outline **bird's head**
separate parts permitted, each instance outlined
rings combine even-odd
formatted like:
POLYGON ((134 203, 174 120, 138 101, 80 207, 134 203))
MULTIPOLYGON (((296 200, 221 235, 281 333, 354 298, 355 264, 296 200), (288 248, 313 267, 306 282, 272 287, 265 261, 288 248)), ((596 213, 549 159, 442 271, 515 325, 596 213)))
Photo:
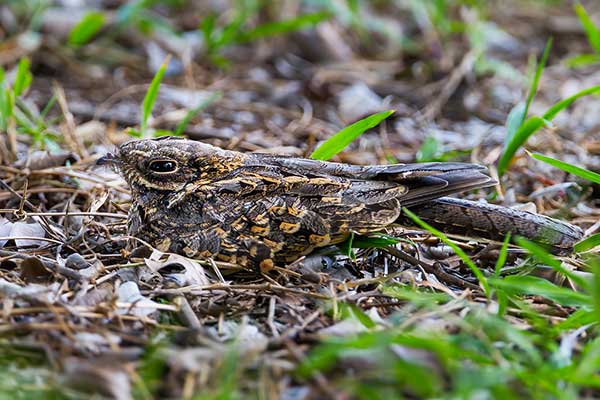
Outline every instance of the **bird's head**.
POLYGON ((227 162, 227 152, 216 147, 199 142, 172 137, 164 137, 156 139, 133 140, 122 144, 114 154, 110 153, 98 160, 98 165, 109 165, 118 170, 127 182, 134 193, 140 191, 159 191, 172 192, 181 190, 188 184, 203 179, 210 179, 212 175, 221 170, 220 164, 227 162))

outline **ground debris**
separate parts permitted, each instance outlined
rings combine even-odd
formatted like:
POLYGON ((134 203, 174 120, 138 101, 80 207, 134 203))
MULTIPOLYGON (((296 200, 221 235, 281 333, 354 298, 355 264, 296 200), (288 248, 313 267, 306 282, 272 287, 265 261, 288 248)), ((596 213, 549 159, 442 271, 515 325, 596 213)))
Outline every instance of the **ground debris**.
MULTIPOLYGON (((239 151, 306 156, 338 130, 370 114, 394 109, 394 115, 356 140, 333 160, 361 164, 452 161, 484 163, 497 178, 496 164, 505 147, 507 114, 527 96, 527 54, 540 52, 550 28, 556 47, 529 113, 541 115, 556 102, 600 81, 596 68, 568 69, 561 58, 582 48, 583 32, 569 5, 502 6, 485 20, 468 5, 450 6, 437 14, 415 2, 333 2, 324 23, 288 35, 262 36, 256 28, 279 29, 268 18, 313 13, 317 2, 272 2, 263 13, 252 14, 243 34, 228 44, 224 24, 237 15, 232 1, 186 2, 184 8, 161 4, 150 6, 119 1, 95 2, 105 19, 96 39, 81 47, 69 42, 69 30, 91 11, 82 1, 50 1, 28 25, 23 8, 0 4, 0 90, 14 86, 20 58, 27 55, 34 75, 30 87, 15 99, 16 118, 0 126, 0 348, 7 358, 0 363, 17 384, 0 383, 0 393, 39 386, 43 395, 101 396, 115 399, 216 397, 233 393, 238 397, 304 399, 369 397, 374 387, 382 398, 401 395, 410 398, 442 397, 448 389, 457 397, 501 397, 519 385, 519 397, 536 392, 538 376, 551 367, 555 377, 575 376, 593 364, 597 339, 593 306, 585 297, 595 276, 589 262, 597 247, 576 256, 535 262, 524 250, 510 245, 500 266, 501 244, 450 235, 453 244, 465 252, 494 288, 487 290, 454 248, 422 230, 400 227, 384 233, 399 239, 396 244, 310 256, 261 274, 229 263, 162 253, 127 235, 126 222, 131 200, 126 184, 115 171, 94 165, 98 159, 134 136, 180 131, 186 137, 239 151), (149 83, 168 55, 172 55, 144 133, 138 131, 149 83), (474 32, 489 35, 486 43, 473 43, 474 32), (583 356, 587 361, 575 373, 570 370, 583 356), (146 12, 128 21, 139 5, 146 12), (498 295, 501 284, 513 297, 498 295), (209 33, 210 20, 218 26, 209 33), (28 366, 15 373, 16 364, 28 366)), ((496 189, 465 195, 572 221, 592 235, 600 231, 598 186, 536 161, 520 150, 496 189)), ((593 96, 572 105, 527 142, 527 149, 600 173, 599 100, 593 96)), ((569 394, 598 397, 597 389, 569 384, 569 394)))

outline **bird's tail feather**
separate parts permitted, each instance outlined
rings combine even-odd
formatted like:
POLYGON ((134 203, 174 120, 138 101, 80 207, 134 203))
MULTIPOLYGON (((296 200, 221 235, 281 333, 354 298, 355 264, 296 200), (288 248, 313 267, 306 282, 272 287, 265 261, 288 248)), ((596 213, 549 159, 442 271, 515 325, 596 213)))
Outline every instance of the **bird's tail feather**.
MULTIPOLYGON (((414 205, 409 209, 427 223, 446 232, 467 236, 482 237, 497 241, 503 241, 508 232, 513 236, 521 236, 534 241, 548 248, 552 253, 562 255, 571 253, 575 244, 583 237, 583 232, 579 227, 548 217, 524 211, 484 203, 452 198, 444 197, 422 204, 414 205)), ((401 216, 398 221, 404 225, 413 223, 407 216, 401 216)))

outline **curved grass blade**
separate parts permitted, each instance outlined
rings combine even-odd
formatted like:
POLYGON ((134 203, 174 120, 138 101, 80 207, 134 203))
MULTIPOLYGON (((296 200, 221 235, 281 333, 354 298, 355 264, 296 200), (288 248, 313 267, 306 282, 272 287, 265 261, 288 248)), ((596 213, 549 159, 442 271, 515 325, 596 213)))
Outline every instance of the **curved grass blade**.
POLYGON ((600 93, 600 85, 598 85, 581 91, 569 97, 558 102, 551 107, 541 116, 532 116, 525 121, 507 144, 501 158, 498 163, 498 172, 501 176, 505 172, 516 152, 527 140, 532 135, 554 118, 558 113, 568 107, 580 98, 585 96, 600 93))
POLYGON ((591 46, 595 52, 600 53, 600 31, 594 23, 589 15, 583 6, 578 2, 574 5, 574 9, 584 30, 589 42, 591 46))
POLYGON ((366 248, 364 249, 373 248, 383 248, 394 245, 399 244, 401 240, 388 235, 380 234, 381 235, 365 236, 359 235, 355 235, 353 239, 352 246, 354 248, 366 248))
POLYGON ((376 126, 395 112, 393 110, 377 113, 356 122, 341 130, 318 147, 310 156, 312 159, 319 160, 328 160, 340 152, 354 140, 366 131, 376 126))
POLYGON ((142 137, 146 137, 147 123, 157 97, 159 88, 165 73, 167 67, 170 61, 170 56, 167 57, 158 70, 153 79, 151 83, 143 101, 141 110, 142 112, 142 117, 140 125, 140 132, 142 137))
POLYGON ((423 221, 415 214, 406 208, 403 208, 403 212, 411 218, 416 224, 430 232, 452 248, 455 252, 471 270, 480 283, 487 297, 491 295, 489 283, 481 271, 462 249, 459 247, 440 231, 423 221))
POLYGON ((593 298, 594 304, 594 309, 596 316, 597 321, 600 322, 600 256, 595 256, 588 261, 589 266, 593 272, 593 284, 591 294, 593 298))
POLYGON ((522 125, 525 119, 526 115, 527 107, 528 107, 526 102, 520 102, 511 109, 507 118, 506 123, 506 130, 507 134, 506 139, 506 143, 511 142, 516 133, 522 125))
POLYGON ((528 138, 548 122, 537 116, 532 116, 524 122, 507 143, 504 151, 498 163, 498 171, 499 175, 503 175, 512 160, 513 157, 517 150, 525 143, 528 138))
POLYGON ((187 126, 194 116, 217 100, 222 96, 221 91, 213 93, 207 98, 201 102, 195 107, 189 111, 179 124, 178 124, 174 133, 175 136, 182 136, 187 126))
POLYGON ((589 282, 588 282, 580 276, 573 273, 562 266, 561 262, 552 255, 541 246, 533 242, 522 237, 516 237, 515 242, 521 247, 525 249, 536 258, 544 264, 549 266, 558 272, 566 276, 579 286, 589 291, 591 289, 589 282))
POLYGON ((501 247, 499 255, 495 265, 494 274, 495 277, 499 277, 501 272, 501 270, 505 263, 507 258, 508 252, 508 248, 510 241, 511 236, 510 232, 509 232, 504 239, 502 247, 501 247))
POLYGON ((561 111, 568 107, 580 98, 589 95, 596 94, 600 94, 600 84, 592 87, 585 89, 569 97, 558 102, 551 107, 543 115, 544 120, 551 120, 561 111))
POLYGON ((537 153, 527 153, 535 159, 542 161, 564 171, 580 177, 600 185, 600 174, 597 173, 556 159, 537 153))
POLYGON ((541 57, 539 63, 531 65, 535 69, 529 90, 528 96, 525 102, 517 104, 508 115, 506 125, 507 133, 505 141, 505 149, 498 165, 498 171, 501 176, 515 153, 521 145, 518 138, 524 136, 528 137, 543 125, 543 121, 537 119, 533 119, 526 120, 530 105, 537 91, 542 73, 547 61, 552 45, 552 37, 547 42, 541 57))
POLYGON ((600 246, 600 233, 597 233, 593 235, 580 241, 580 242, 576 243, 574 247, 574 251, 579 253, 582 252, 595 248, 595 247, 600 246))
POLYGON ((496 278, 492 278, 490 284, 494 287, 506 291, 510 294, 527 295, 536 295, 544 297, 564 306, 569 306, 590 307, 592 304, 592 300, 588 294, 577 292, 568 288, 560 287, 543 278, 525 275, 523 276, 509 276, 502 279, 496 278))
POLYGON ((522 119, 524 121, 529 111, 530 105, 537 91, 543 70, 545 68, 552 46, 553 41, 550 37, 546 43, 546 44, 539 63, 536 67, 535 73, 533 77, 532 81, 528 95, 524 112, 522 119))

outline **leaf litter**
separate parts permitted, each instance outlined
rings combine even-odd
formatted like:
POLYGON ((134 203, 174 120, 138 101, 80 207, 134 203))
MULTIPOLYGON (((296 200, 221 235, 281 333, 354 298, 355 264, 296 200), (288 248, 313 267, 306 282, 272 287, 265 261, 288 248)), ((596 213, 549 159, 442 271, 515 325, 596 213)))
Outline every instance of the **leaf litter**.
MULTIPOLYGON (((114 172, 94 167, 95 160, 129 138, 126 128, 138 125, 147 84, 167 54, 175 54, 148 123, 150 131, 173 130, 188 112, 219 91, 223 95, 193 116, 184 131, 187 137, 242 151, 267 151, 307 156, 322 142, 345 126, 375 112, 397 110, 387 121, 356 139, 335 161, 362 163, 412 162, 428 137, 434 149, 419 154, 492 165, 501 157, 507 112, 527 93, 521 79, 508 79, 504 73, 478 74, 479 62, 460 39, 451 51, 441 47, 439 34, 424 20, 384 19, 376 8, 367 7, 362 16, 368 21, 383 21, 394 32, 421 30, 427 34, 420 52, 402 58, 397 42, 378 31, 371 49, 341 20, 328 21, 313 29, 277 39, 290 48, 249 43, 222 52, 231 58, 231 69, 225 73, 192 56, 203 51, 190 35, 175 36, 159 29, 150 43, 134 33, 129 39, 144 51, 110 51, 122 67, 114 69, 107 63, 94 63, 94 56, 108 52, 101 41, 85 49, 86 54, 64 53, 59 42, 13 41, 15 52, 0 51, 0 65, 12 67, 22 55, 29 55, 37 70, 26 100, 41 110, 58 92, 49 82, 56 80, 65 93, 60 97, 66 107, 53 109, 45 134, 48 150, 32 152, 34 137, 24 132, 0 132, 0 178, 7 187, 0 188, 0 256, 1 344, 12 347, 32 345, 67 392, 95 393, 117 399, 164 397, 191 398, 197 393, 268 393, 271 398, 349 398, 359 391, 350 381, 401 390, 406 396, 421 397, 442 393, 444 374, 453 375, 447 360, 460 360, 466 370, 488 351, 501 370, 512 361, 502 347, 518 347, 533 360, 542 356, 526 336, 537 335, 536 327, 547 324, 563 330, 555 335, 554 362, 566 365, 594 340, 586 307, 575 309, 586 298, 556 289, 573 287, 577 284, 542 263, 530 263, 526 252, 511 246, 501 272, 544 277, 564 305, 535 294, 508 304, 501 297, 486 299, 472 273, 451 248, 429 234, 411 228, 386 231, 403 240, 389 249, 356 249, 354 255, 335 255, 306 259, 262 276, 227 263, 188 259, 151 250, 126 234, 125 220, 130 199, 124 182, 114 172), (434 389, 404 382, 389 366, 403 366, 434 389), (479 345, 480 355, 469 359, 453 356, 447 337, 464 344, 464 358, 479 345), (420 375, 419 367, 427 369, 430 375, 420 375), (322 40, 294 40, 311 36, 322 40)), ((544 214, 564 218, 597 233, 599 210, 597 188, 516 152, 496 201, 512 207, 534 206, 544 214)), ((597 171, 598 120, 593 98, 574 104, 528 141, 527 148, 597 171)), ((550 16, 534 8, 526 12, 515 6, 504 9, 495 16, 494 27, 507 27, 507 21, 527 21, 501 40, 504 48, 490 42, 485 54, 488 60, 501 54, 524 74, 527 50, 546 40, 539 28, 550 16)), ((545 71, 531 113, 542 113, 557 101, 598 83, 595 71, 574 72, 555 64, 545 71), (550 82, 565 82, 557 91, 550 82)), ((501 246, 473 239, 451 238, 486 274, 493 270, 501 246)), ((61 37, 61 17, 77 24, 70 8, 62 5, 43 14, 44 29, 61 37)), ((594 279, 581 257, 563 258, 562 267, 594 279)), ((559 45, 568 43, 570 32, 561 32, 559 24, 550 24, 559 45)), ((534 289, 549 291, 539 280, 529 280, 534 289)), ((494 195, 490 192, 465 195, 474 200, 494 195)), ((498 373, 499 380, 514 381, 517 377, 498 373)), ((185 16, 175 13, 173 19, 185 24, 185 16)))

